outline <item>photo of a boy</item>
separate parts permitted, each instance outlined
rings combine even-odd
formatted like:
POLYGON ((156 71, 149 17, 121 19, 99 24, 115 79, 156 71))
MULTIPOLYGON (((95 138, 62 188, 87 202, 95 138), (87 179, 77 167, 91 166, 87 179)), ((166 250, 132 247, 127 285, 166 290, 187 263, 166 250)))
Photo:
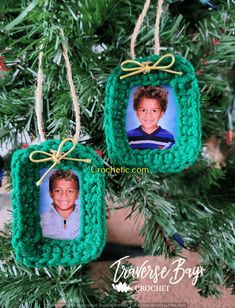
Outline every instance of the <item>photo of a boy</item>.
POLYGON ((40 215, 41 221, 41 225, 43 237, 51 238, 53 239, 70 240, 75 238, 79 235, 80 225, 80 211, 79 206, 76 205, 76 202, 79 197, 79 181, 78 177, 75 173, 70 170, 61 170, 59 169, 52 173, 49 179, 49 194, 52 201, 48 211, 40 215))
POLYGON ((170 132, 158 125, 159 120, 163 117, 166 111, 168 103, 168 96, 167 91, 160 87, 149 86, 145 87, 143 86, 138 88, 134 94, 133 108, 140 123, 140 126, 131 130, 127 132, 128 141, 131 148, 136 149, 168 149, 172 147, 175 143, 174 136, 170 132))

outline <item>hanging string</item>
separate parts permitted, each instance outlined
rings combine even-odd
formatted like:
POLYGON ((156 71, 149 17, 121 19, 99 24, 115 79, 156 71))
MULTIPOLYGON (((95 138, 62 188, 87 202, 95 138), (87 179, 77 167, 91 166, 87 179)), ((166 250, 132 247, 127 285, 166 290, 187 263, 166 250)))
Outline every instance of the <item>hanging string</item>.
MULTIPOLYGON (((61 35, 63 40, 62 44, 63 52, 63 56, 65 60, 66 67, 67 73, 67 78, 69 83, 70 91, 71 96, 73 104, 75 114, 76 130, 75 134, 73 138, 74 138, 76 142, 79 140, 80 134, 80 110, 77 96, 76 95, 75 87, 73 81, 71 65, 69 59, 67 49, 64 42, 65 38, 63 30, 61 28, 61 35)), ((35 109, 36 113, 39 136, 41 141, 45 141, 45 136, 43 130, 42 107, 42 92, 43 76, 42 63, 43 53, 44 52, 40 51, 39 56, 39 62, 37 78, 36 100, 35 105, 35 109)))
POLYGON ((65 39, 64 33, 62 29, 61 28, 61 33, 63 41, 62 43, 63 51, 63 55, 65 60, 67 72, 67 75, 70 88, 70 92, 73 104, 75 115, 76 128, 74 138, 77 142, 79 140, 80 134, 80 110, 75 88, 73 80, 71 66, 68 55, 67 49, 64 43, 65 39))
POLYGON ((156 16, 155 31, 155 35, 154 39, 155 43, 154 46, 154 50, 155 54, 159 55, 160 53, 160 47, 159 32, 160 24, 160 20, 162 9, 163 0, 158 0, 158 3, 156 11, 156 16))
POLYGON ((131 58, 134 59, 135 57, 135 47, 136 39, 138 35, 140 29, 147 12, 149 8, 150 2, 152 0, 146 0, 143 10, 139 17, 135 26, 133 34, 131 38, 131 58))
POLYGON ((35 109, 37 121, 38 128, 40 140, 43 141, 45 141, 45 136, 43 130, 42 108, 42 87, 43 79, 42 62, 43 52, 41 51, 40 50, 39 57, 38 71, 37 78, 37 87, 35 93, 36 98, 35 101, 35 109))
MULTIPOLYGON (((130 51, 132 60, 133 59, 136 57, 135 54, 135 46, 137 37, 139 33, 139 31, 143 23, 144 18, 146 15, 150 5, 150 0, 146 0, 143 10, 140 15, 135 26, 134 31, 131 38, 131 44, 130 51)), ((154 38, 155 42, 154 47, 154 52, 157 54, 159 54, 160 50, 159 35, 159 31, 160 17, 161 16, 163 0, 158 0, 158 4, 156 12, 155 34, 154 38)))

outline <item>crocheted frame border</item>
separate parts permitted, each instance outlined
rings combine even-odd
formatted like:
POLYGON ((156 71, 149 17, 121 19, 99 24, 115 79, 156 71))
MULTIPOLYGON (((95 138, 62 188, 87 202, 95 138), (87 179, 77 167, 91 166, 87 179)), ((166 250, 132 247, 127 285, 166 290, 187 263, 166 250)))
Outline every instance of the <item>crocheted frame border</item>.
MULTIPOLYGON (((108 155, 114 165, 124 165, 138 167, 145 167, 149 168, 150 172, 160 172, 164 173, 171 172, 178 172, 183 170, 194 162, 197 158, 201 148, 201 127, 200 104, 200 93, 193 66, 184 58, 176 55, 174 65, 170 68, 175 71, 183 72, 182 76, 161 71, 152 71, 146 74, 140 74, 120 80, 120 76, 125 74, 121 69, 120 64, 115 68, 109 78, 106 86, 104 127, 105 131, 108 155), (133 87, 141 85, 144 86, 157 86, 167 84, 173 88, 175 94, 178 111, 177 120, 177 137, 175 145, 170 149, 147 149, 143 150, 133 149, 129 146, 125 128, 126 114, 130 92, 133 87)), ((139 62, 144 62, 148 61, 155 62, 161 57, 158 55, 154 55, 144 58, 135 60, 139 62)), ((161 63, 161 66, 168 64, 166 57, 161 63)), ((128 64, 131 68, 134 64, 128 64)))
MULTIPOLYGON (((102 251, 106 240, 106 217, 105 194, 105 181, 104 174, 100 173, 92 173, 90 169, 92 165, 96 167, 103 167, 102 159, 89 147, 78 144, 72 153, 68 156, 92 160, 91 164, 66 160, 62 160, 56 169, 66 169, 78 171, 80 183, 80 207, 81 211, 80 228, 80 234, 75 240, 59 240, 44 238, 41 231, 39 210, 40 188, 36 184, 40 177, 39 171, 43 168, 49 168, 53 162, 34 163, 30 161, 29 156, 31 152, 38 150, 48 152, 51 150, 57 150, 61 142, 60 140, 49 140, 37 145, 32 145, 25 149, 17 150, 13 156, 11 166, 11 171, 13 190, 11 195, 13 210, 12 243, 15 254, 17 260, 30 267, 58 266, 56 265, 69 266, 87 263, 97 258, 102 251)), ((63 148, 65 152, 71 148, 71 144, 65 144, 63 148)), ((39 158, 43 158, 40 154, 39 158)))

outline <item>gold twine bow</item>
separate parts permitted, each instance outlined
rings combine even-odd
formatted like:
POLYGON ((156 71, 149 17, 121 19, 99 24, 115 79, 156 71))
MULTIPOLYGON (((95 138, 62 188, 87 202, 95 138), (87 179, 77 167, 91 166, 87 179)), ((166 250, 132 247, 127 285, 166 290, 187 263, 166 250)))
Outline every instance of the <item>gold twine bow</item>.
POLYGON ((75 149, 76 145, 76 141, 72 138, 66 138, 61 142, 57 151, 55 150, 50 150, 51 153, 46 152, 42 151, 34 151, 30 153, 29 158, 32 162, 37 163, 43 162, 50 161, 50 160, 54 162, 50 168, 46 171, 39 181, 37 181, 36 185, 39 186, 52 169, 62 161, 60 160, 67 160, 80 162, 91 163, 91 159, 86 159, 72 158, 66 157, 75 149), (62 149, 65 143, 70 141, 73 145, 71 149, 64 153, 63 154, 62 149), (37 159, 32 158, 36 154, 42 154, 48 156, 47 158, 37 159))
POLYGON ((121 69, 125 72, 130 72, 129 74, 123 75, 119 78, 122 79, 138 74, 142 73, 146 74, 150 72, 152 70, 158 70, 174 74, 181 75, 184 73, 171 70, 169 70, 173 65, 175 61, 175 57, 171 54, 167 54, 158 59, 158 61, 151 66, 150 64, 154 62, 149 61, 147 62, 140 62, 133 60, 127 60, 121 63, 121 69), (158 65, 166 58, 171 58, 171 62, 167 65, 162 66, 158 65), (130 63, 137 65, 134 67, 125 67, 125 64, 129 64, 130 63))

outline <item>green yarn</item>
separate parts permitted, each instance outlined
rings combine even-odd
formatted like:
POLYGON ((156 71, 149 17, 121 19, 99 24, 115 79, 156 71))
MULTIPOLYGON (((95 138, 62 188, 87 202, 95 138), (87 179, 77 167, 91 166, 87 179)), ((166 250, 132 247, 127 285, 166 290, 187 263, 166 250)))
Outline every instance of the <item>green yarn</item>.
MULTIPOLYGON (((66 169, 78 171, 80 183, 80 207, 81 211, 80 228, 80 234, 75 240, 57 240, 42 237, 42 233, 40 224, 39 205, 39 197, 40 187, 35 186, 40 177, 39 171, 43 168, 49 168, 53 162, 34 163, 30 161, 29 156, 31 152, 38 150, 48 152, 51 150, 57 150, 61 142, 60 140, 49 140, 37 145, 32 145, 25 149, 17 150, 14 154, 12 159, 11 170, 13 189, 12 196, 13 215, 12 238, 12 243, 15 253, 16 259, 27 266, 32 267, 57 266, 57 265, 68 266, 87 263, 97 258, 101 253, 106 241, 105 190, 105 181, 104 174, 100 173, 93 174, 90 170, 91 166, 102 167, 103 165, 102 159, 89 147, 77 144, 75 150, 68 156, 92 160, 91 164, 84 163, 65 160, 61 161, 57 169, 66 169)), ((65 152, 70 149, 71 145, 65 144, 63 150, 65 152)))
MULTIPOLYGON (((106 88, 104 128, 105 128, 106 141, 108 154, 114 165, 125 165, 137 167, 148 167, 151 172, 160 172, 164 173, 171 172, 178 172, 183 170, 194 162, 197 158, 201 148, 201 130, 200 101, 200 93, 193 66, 185 59, 176 55, 175 58, 175 63, 171 69, 180 72, 184 72, 182 76, 177 75, 161 71, 152 71, 147 74, 140 74, 120 80, 120 76, 125 74, 119 65, 114 69, 108 80, 106 88), (126 114, 130 92, 133 87, 138 85, 147 86, 159 86, 164 84, 169 84, 173 89, 176 97, 176 101, 178 109, 177 121, 178 125, 177 138, 175 145, 170 149, 147 149, 141 150, 133 149, 129 146, 125 128, 126 114)), ((153 55, 145 58, 135 60, 141 62, 151 61, 155 63, 161 56, 157 55, 153 55)), ((168 61, 165 58, 160 65, 167 65, 168 61)), ((133 68, 133 63, 128 65, 133 68)))

